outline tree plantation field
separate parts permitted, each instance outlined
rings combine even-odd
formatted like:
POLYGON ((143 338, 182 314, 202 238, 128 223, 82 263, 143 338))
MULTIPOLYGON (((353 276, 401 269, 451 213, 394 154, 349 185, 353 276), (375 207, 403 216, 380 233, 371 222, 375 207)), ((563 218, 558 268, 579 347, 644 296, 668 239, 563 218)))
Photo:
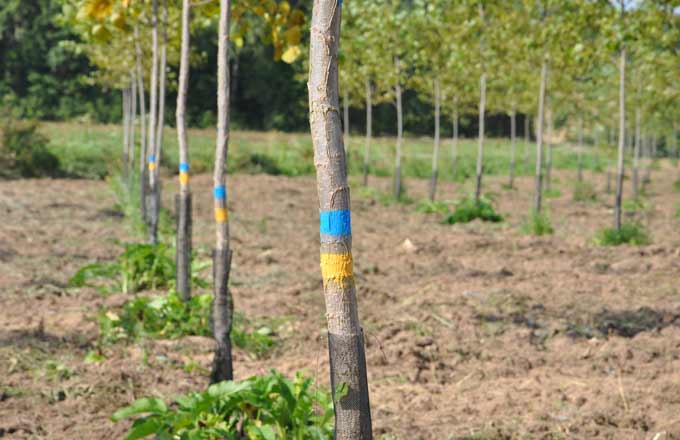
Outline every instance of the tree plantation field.
MULTIPOLYGON (((575 202, 576 173, 571 164, 571 146, 555 147, 552 189, 545 203, 555 233, 537 237, 521 231, 531 208, 533 178, 522 175, 509 190, 505 165, 485 178, 484 189, 505 221, 494 223, 443 224, 447 203, 426 203, 429 180, 418 176, 416 161, 408 158, 405 167, 407 201, 398 203, 385 195, 393 188, 390 177, 370 176, 371 189, 362 188, 360 171, 351 172, 355 277, 365 344, 374 436, 380 440, 516 439, 680 439, 680 257, 678 169, 666 159, 655 163, 641 199, 625 208, 626 219, 644 225, 652 243, 638 246, 603 247, 593 243, 598 231, 611 225, 614 195, 606 193, 606 173, 587 170, 584 177, 593 191, 575 202)), ((108 417, 141 396, 154 396, 169 402, 174 396, 206 388, 213 354, 213 340, 207 336, 157 336, 119 337, 104 325, 124 317, 123 304, 134 297, 104 275, 76 288, 72 277, 87 263, 116 263, 127 243, 143 241, 119 177, 112 175, 108 180, 32 179, 0 181, 0 269, 0 437, 22 439, 120 439, 131 425, 129 420, 113 423, 108 417)), ((313 378, 312 394, 329 392, 326 321, 319 268, 317 190, 311 168, 309 136, 235 132, 231 137, 229 167, 257 151, 287 170, 279 176, 244 167, 228 177, 233 254, 230 283, 237 315, 235 319, 234 374, 237 381, 275 369, 290 377, 300 370, 313 378)), ((211 176, 207 173, 215 134, 210 130, 192 132, 194 276, 209 280, 214 227, 211 176)), ((44 125, 62 163, 69 163, 64 151, 116 160, 121 135, 115 126, 44 125)), ((176 169, 174 135, 169 135, 162 173, 162 207, 173 207, 178 183, 168 170, 176 169)), ((457 201, 475 189, 473 179, 455 183, 444 173, 438 199, 457 201)), ((160 235, 174 260, 172 208, 161 215, 160 235)), ((374 141, 376 156, 383 153, 386 168, 390 168, 392 138, 374 141)), ((431 139, 406 140, 405 153, 426 154, 431 139)), ((169 288, 146 286, 135 297, 165 295, 169 288)), ((194 282, 192 295, 211 294, 211 285, 194 282)), ((359 154, 362 138, 350 138, 351 155, 359 154)), ((488 164, 501 152, 491 140, 488 164)), ((630 201, 631 180, 624 180, 625 198, 630 201)), ((475 147, 464 141, 460 154, 475 147)), ((441 170, 447 170, 448 158, 443 154, 441 170)))

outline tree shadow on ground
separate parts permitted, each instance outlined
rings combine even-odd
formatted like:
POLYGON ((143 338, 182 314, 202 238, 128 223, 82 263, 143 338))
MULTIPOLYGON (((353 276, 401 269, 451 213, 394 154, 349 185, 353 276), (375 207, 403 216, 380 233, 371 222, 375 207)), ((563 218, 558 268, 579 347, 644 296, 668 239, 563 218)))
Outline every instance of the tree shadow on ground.
POLYGON ((567 323, 566 334, 574 338, 589 338, 615 335, 627 338, 631 338, 642 332, 651 331, 657 331, 670 326, 680 326, 680 313, 676 313, 665 310, 657 310, 647 307, 641 307, 634 310, 619 310, 613 311, 606 308, 579 323, 567 323))

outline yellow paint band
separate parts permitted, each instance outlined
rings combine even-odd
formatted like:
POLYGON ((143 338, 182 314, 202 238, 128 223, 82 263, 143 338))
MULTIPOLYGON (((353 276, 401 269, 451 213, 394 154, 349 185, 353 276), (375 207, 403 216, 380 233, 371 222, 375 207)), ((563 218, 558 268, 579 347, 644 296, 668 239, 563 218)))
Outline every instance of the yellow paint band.
POLYGON ((183 184, 187 184, 189 181, 189 174, 186 172, 180 172, 179 175, 179 182, 183 184))
POLYGON ((353 261, 351 253, 345 254, 321 254, 320 259, 320 263, 322 275, 324 281, 332 280, 340 284, 346 279, 353 278, 353 261))
POLYGON ((216 222, 223 223, 227 222, 228 220, 228 212, 226 208, 215 208, 215 218, 216 222))
POLYGON ((149 162, 148 167, 148 169, 152 171, 155 170, 156 166, 157 165, 153 162, 149 162))

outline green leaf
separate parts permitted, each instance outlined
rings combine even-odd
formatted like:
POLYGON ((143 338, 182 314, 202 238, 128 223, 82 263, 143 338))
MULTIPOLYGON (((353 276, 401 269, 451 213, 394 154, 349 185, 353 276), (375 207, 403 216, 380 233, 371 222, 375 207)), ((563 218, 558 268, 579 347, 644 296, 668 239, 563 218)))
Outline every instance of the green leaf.
POLYGON ((111 416, 112 421, 116 422, 128 417, 144 413, 159 414, 163 414, 167 412, 167 408, 163 400, 156 398, 140 398, 128 406, 120 409, 111 416))
POLYGON ((143 438, 152 434, 157 433, 162 426, 162 421, 158 416, 154 415, 136 420, 124 438, 124 440, 135 440, 143 438))

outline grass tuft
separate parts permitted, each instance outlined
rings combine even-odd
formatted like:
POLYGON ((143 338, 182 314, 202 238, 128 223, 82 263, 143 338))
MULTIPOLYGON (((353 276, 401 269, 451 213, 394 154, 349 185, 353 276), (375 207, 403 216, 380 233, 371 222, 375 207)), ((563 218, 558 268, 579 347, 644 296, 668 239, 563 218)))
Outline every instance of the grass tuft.
POLYGON ((620 230, 613 228, 606 228, 601 230, 596 234, 595 241, 596 244, 602 246, 616 246, 625 244, 634 245, 645 245, 650 243, 650 240, 643 226, 637 223, 624 223, 620 230))
POLYGON ((503 217, 494 210, 493 206, 489 200, 485 198, 482 198, 478 201, 471 197, 466 197, 457 204, 455 210, 444 219, 443 223, 447 224, 468 223, 476 219, 488 222, 499 222, 503 221, 503 217))
POLYGON ((597 194, 593 185, 587 182, 576 182, 573 192, 573 200, 577 202, 593 202, 597 201, 597 194))
POLYGON ((554 233, 554 229, 551 223, 549 215, 545 212, 537 213, 532 210, 527 220, 523 223, 521 228, 523 233, 530 235, 539 236, 550 235, 554 233))

